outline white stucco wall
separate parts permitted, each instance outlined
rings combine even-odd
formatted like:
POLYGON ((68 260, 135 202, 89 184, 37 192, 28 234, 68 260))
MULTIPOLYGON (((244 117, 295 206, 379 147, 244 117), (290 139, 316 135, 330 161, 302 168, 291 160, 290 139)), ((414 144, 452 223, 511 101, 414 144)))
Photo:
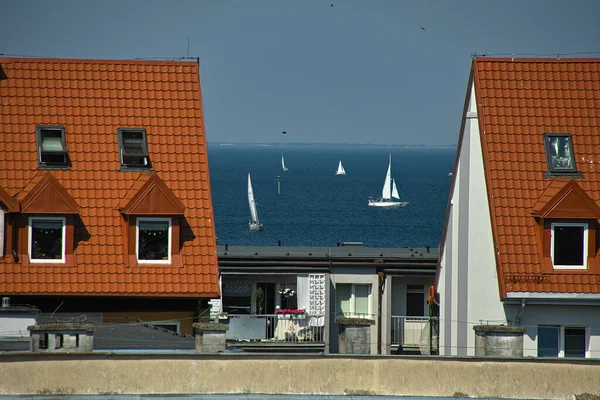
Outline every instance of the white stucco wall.
POLYGON ((475 341, 473 326, 483 322, 502 323, 507 319, 500 299, 496 273, 496 266, 482 153, 474 86, 472 84, 470 97, 458 160, 458 167, 454 177, 454 188, 451 194, 451 213, 442 253, 440 274, 438 280, 438 290, 440 294, 440 355, 474 355, 475 341))
POLYGON ((588 350, 586 354, 586 358, 600 358, 600 307, 592 305, 556 305, 549 304, 545 305, 527 305, 521 315, 520 320, 521 325, 527 327, 527 330, 523 340, 524 356, 537 357, 537 325, 559 325, 563 327, 585 327, 586 331, 588 350))

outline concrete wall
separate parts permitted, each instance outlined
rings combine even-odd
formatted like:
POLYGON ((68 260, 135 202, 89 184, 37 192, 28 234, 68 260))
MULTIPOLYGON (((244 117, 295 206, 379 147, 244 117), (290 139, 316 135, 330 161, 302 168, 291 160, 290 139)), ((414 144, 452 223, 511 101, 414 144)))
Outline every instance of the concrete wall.
POLYGON ((451 396, 460 393, 464 396, 495 398, 532 398, 565 399, 584 393, 600 395, 600 364, 596 362, 536 362, 529 360, 499 360, 389 357, 357 356, 323 356, 315 357, 292 355, 281 356, 199 355, 120 355, 99 353, 88 357, 68 355, 39 356, 29 355, 0 356, 1 395, 45 395, 150 394, 249 393, 284 394, 330 394, 334 395, 355 394, 423 396, 451 396))
MULTIPOLYGON (((340 283, 345 284, 367 284, 371 285, 371 292, 369 300, 371 318, 377 321, 378 307, 378 277, 375 268, 368 267, 360 268, 349 268, 337 267, 332 270, 330 277, 333 288, 332 287, 330 298, 330 316, 336 316, 336 302, 335 285, 340 283)), ((335 318, 331 318, 330 329, 331 329, 330 340, 330 348, 333 353, 338 352, 338 328, 334 322, 335 318)), ((371 326, 370 339, 371 337, 371 354, 377 354, 377 323, 371 326)))
POLYGON ((457 172, 454 176, 454 188, 451 194, 451 209, 450 222, 447 227, 446 241, 443 245, 440 274, 437 287, 440 294, 440 355, 474 355, 475 343, 475 336, 472 329, 474 325, 487 322, 496 324, 503 323, 508 319, 500 299, 496 271, 496 265, 484 170, 474 87, 472 85, 465 126, 462 134, 462 143, 459 151, 457 172))

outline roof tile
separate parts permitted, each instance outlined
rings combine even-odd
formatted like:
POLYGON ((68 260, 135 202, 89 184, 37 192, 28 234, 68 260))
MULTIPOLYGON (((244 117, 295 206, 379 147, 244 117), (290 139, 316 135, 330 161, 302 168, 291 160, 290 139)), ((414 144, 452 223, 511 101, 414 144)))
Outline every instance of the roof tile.
MULTIPOLYGON (((559 179, 544 178, 543 173, 547 170, 542 137, 543 132, 568 133, 572 134, 577 168, 584 176, 576 182, 596 204, 600 207, 600 169, 595 166, 600 160, 600 95, 600 59, 505 59, 479 58, 473 62, 475 84, 479 101, 482 105, 479 119, 482 141, 484 145, 484 161, 488 168, 486 172, 492 210, 496 217, 493 221, 496 242, 499 246, 498 259, 500 270, 505 274, 539 274, 542 270, 532 210, 539 209, 566 185, 559 179)), ((561 271, 547 275, 547 283, 513 283, 506 287, 508 291, 563 292, 576 293, 600 293, 599 276, 592 271, 582 272, 561 271)))
POLYGON ((10 256, 0 261, 0 292, 7 294, 106 294, 160 296, 194 295, 213 296, 218 293, 216 258, 200 256, 215 253, 214 229, 210 222, 213 213, 210 199, 208 167, 200 91, 199 71, 196 63, 180 62, 78 60, 0 58, 0 65, 8 77, 0 86, 0 98, 8 99, 9 105, 3 107, 0 122, 0 177, 8 194, 22 200, 39 182, 35 128, 37 124, 60 125, 65 127, 67 149, 72 164, 68 171, 51 171, 80 206, 80 215, 85 228, 77 230, 80 237, 86 230, 90 237, 77 243, 76 253, 77 267, 15 267, 10 256), (145 268, 126 266, 119 205, 132 190, 141 174, 134 172, 119 172, 117 129, 125 126, 146 128, 153 169, 186 207, 184 214, 194 233, 194 239, 186 241, 181 253, 184 264, 180 267, 145 268), (183 190, 187 186, 193 186, 195 190, 183 190), (195 129, 179 129, 188 125, 195 129))

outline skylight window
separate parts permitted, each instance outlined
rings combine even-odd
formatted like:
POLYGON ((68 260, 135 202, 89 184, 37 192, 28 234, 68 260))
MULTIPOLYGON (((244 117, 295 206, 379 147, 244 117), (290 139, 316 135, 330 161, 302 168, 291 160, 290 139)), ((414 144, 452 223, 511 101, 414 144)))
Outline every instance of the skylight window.
POLYGON ((38 153, 38 158, 40 167, 50 168, 57 167, 59 168, 67 166, 67 154, 64 127, 42 126, 38 126, 36 130, 38 153))
POLYGON ((572 138, 570 134, 544 134, 544 142, 548 171, 553 174, 567 174, 577 172, 576 168, 575 159, 572 142, 572 138))
POLYGON ((150 162, 147 147, 146 133, 144 129, 119 129, 118 131, 120 150, 121 167, 127 169, 132 168, 137 169, 141 168, 145 169, 150 168, 150 162))

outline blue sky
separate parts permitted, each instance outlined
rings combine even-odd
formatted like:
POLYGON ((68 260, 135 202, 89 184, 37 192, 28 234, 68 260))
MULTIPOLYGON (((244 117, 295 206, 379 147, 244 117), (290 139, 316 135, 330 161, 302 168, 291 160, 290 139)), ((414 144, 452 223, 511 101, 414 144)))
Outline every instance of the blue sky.
POLYGON ((582 56, 600 57, 600 1, 525 0, 455 0, 451 1, 401 0, 223 0, 177 1, 136 0, 128 1, 48 1, 3 1, 0 16, 0 53, 49 57, 122 59, 187 56, 190 37, 189 56, 200 57, 202 86, 208 142, 300 142, 446 145, 456 143, 472 54, 521 53, 543 54, 599 52, 582 56))

